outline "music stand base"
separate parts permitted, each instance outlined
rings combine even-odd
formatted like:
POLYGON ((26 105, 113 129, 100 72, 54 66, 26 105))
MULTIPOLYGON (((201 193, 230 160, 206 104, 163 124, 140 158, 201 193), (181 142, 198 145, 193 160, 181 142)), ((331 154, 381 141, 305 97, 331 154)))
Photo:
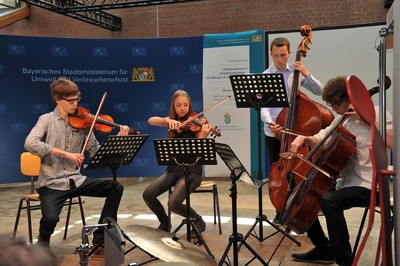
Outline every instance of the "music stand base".
POLYGON ((228 256, 228 253, 231 247, 233 247, 233 258, 234 264, 232 264, 236 266, 239 265, 238 262, 238 253, 239 249, 237 244, 240 242, 240 245, 244 245, 254 256, 251 260, 246 263, 245 265, 249 265, 253 260, 258 259, 262 265, 268 265, 256 252, 250 245, 246 243, 243 237, 243 235, 239 234, 232 234, 229 239, 229 242, 219 263, 218 266, 222 266, 226 262, 229 266, 230 264, 225 261, 228 256))
POLYGON ((299 246, 302 244, 291 236, 286 233, 291 230, 288 228, 284 231, 278 226, 276 225, 272 222, 268 220, 266 215, 260 215, 262 216, 258 216, 255 218, 256 220, 255 222, 248 232, 245 237, 245 240, 251 235, 261 242, 271 237, 279 232, 285 235, 283 236, 286 237, 293 241, 294 242, 299 246), (277 231, 271 234, 266 237, 261 237, 257 235, 252 233, 257 225, 261 225, 262 227, 262 222, 264 222, 264 221, 277 230, 277 231))
POLYGON ((181 223, 172 233, 174 235, 185 225, 187 225, 187 241, 190 242, 191 242, 192 237, 191 236, 191 232, 190 227, 195 233, 196 237, 198 241, 197 240, 196 244, 203 245, 204 247, 207 251, 210 256, 214 259, 215 259, 215 257, 212 253, 201 234, 198 230, 194 223, 193 218, 184 218, 181 223))
MULTIPOLYGON (((268 220, 266 215, 260 215, 255 218, 256 220, 255 222, 248 232, 244 238, 245 241, 250 235, 254 237, 261 242, 277 234, 278 233, 282 233, 283 235, 280 241, 276 247, 275 248, 268 261, 268 263, 271 261, 276 252, 280 246, 285 237, 289 238, 292 241, 298 246, 301 246, 301 243, 289 235, 290 229, 291 228, 286 228, 286 230, 284 231, 276 225, 270 221, 268 220), (276 231, 265 237, 264 238, 252 233, 256 226, 259 225, 260 227, 261 233, 262 235, 263 222, 265 221, 266 222, 272 227, 276 229, 276 231)), ((242 245, 241 243, 238 247, 239 251, 242 245)))

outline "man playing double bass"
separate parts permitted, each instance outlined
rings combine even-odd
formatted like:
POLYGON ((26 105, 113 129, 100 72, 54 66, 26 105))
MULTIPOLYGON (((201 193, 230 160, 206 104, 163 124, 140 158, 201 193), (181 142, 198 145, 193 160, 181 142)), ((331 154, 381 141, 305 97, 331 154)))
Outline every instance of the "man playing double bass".
MULTIPOLYGON (((321 95, 323 86, 320 81, 315 78, 311 74, 299 60, 293 64, 289 64, 288 61, 291 54, 290 43, 288 39, 282 37, 278 37, 271 42, 270 49, 270 55, 274 63, 263 73, 279 73, 283 74, 287 95, 290 95, 294 73, 295 71, 299 71, 301 74, 300 82, 301 86, 316 95, 321 95)), ((274 162, 278 160, 281 147, 281 143, 280 139, 276 138, 275 133, 280 131, 281 127, 276 124, 276 120, 282 109, 283 108, 261 108, 261 119, 264 123, 264 127, 265 139, 270 166, 274 162)), ((275 224, 279 224, 279 214, 278 211, 273 221, 275 224)))
MULTIPOLYGON (((348 115, 346 119, 343 123, 343 127, 356 137, 356 146, 354 154, 341 172, 339 180, 337 178, 336 190, 331 190, 322 197, 321 204, 321 209, 326 219, 329 240, 325 235, 318 218, 314 222, 307 231, 308 236, 315 247, 307 253, 301 254, 292 254, 292 258, 296 261, 318 263, 332 263, 336 262, 339 265, 351 265, 353 261, 353 257, 351 245, 349 241, 349 234, 344 215, 344 211, 354 207, 365 207, 369 206, 370 200, 373 171, 368 147, 370 130, 368 125, 354 112, 349 112, 351 105, 346 88, 346 76, 338 76, 328 81, 323 90, 322 94, 322 98, 338 115, 329 127, 322 130, 314 136, 297 136, 290 146, 292 152, 295 153, 302 144, 313 146, 325 137, 344 115, 348 115)), ((392 133, 391 116, 387 112, 387 134, 386 138, 388 147, 392 149, 392 133)), ((380 123, 376 120, 376 124, 380 123)))

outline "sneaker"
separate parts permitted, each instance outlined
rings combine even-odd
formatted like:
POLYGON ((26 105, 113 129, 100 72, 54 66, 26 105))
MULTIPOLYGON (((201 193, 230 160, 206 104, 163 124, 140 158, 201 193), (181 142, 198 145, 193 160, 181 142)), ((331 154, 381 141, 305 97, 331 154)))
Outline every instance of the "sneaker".
POLYGON ((335 263, 335 259, 333 254, 330 248, 313 248, 313 249, 306 253, 300 254, 292 254, 291 257, 296 261, 305 262, 316 263, 327 264, 331 264, 335 263))

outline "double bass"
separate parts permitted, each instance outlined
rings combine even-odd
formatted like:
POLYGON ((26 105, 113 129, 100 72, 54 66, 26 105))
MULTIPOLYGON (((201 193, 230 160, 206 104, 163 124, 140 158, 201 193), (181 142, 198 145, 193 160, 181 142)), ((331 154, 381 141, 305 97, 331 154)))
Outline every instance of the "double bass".
MULTIPOLYGON (((295 132, 304 135, 313 135, 319 132, 323 128, 329 125, 334 118, 333 114, 327 107, 312 100, 305 94, 300 91, 300 72, 295 70, 293 76, 293 82, 290 97, 290 107, 282 109, 277 118, 276 123, 280 125, 285 125, 285 132, 295 132)), ((297 170, 297 174, 295 180, 291 178, 290 174, 295 166, 299 164, 300 159, 295 158, 289 159, 282 157, 272 164, 268 183, 269 195, 271 202, 278 212, 283 210, 287 197, 287 193, 289 186, 293 187, 298 184, 310 169, 310 166, 303 164, 297 170)), ((302 57, 305 57, 309 48, 309 44, 311 44, 312 30, 308 24, 301 27, 300 34, 305 37, 299 43, 296 54, 296 61, 301 61, 302 57)), ((294 135, 282 133, 281 142, 280 155, 289 151, 290 143, 294 140, 294 135)), ((308 153, 311 147, 304 146, 297 152, 305 157, 308 153)))
MULTIPOLYGON (((327 134, 320 142, 315 145, 303 161, 309 161, 314 158, 311 169, 306 175, 306 179, 300 182, 293 190, 288 198, 281 216, 281 220, 282 224, 287 226, 292 230, 298 234, 302 234, 307 231, 314 221, 319 213, 321 205, 321 200, 323 196, 331 187, 340 175, 341 170, 345 167, 355 152, 356 146, 356 138, 341 125, 346 119, 348 115, 344 115, 339 121, 327 134)), ((371 97, 379 91, 379 87, 374 87, 368 91, 371 97)), ((389 78, 385 76, 385 83, 386 89, 390 87, 391 83, 389 78)))

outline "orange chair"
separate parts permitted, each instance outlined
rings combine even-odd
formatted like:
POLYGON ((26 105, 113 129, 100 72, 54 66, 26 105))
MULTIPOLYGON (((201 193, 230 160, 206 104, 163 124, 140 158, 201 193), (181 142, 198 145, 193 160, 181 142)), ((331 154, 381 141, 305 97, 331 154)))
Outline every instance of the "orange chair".
MULTIPOLYGON (((27 210, 29 242, 33 244, 32 231, 31 210, 40 210, 40 198, 38 193, 34 193, 34 185, 35 179, 39 174, 41 161, 40 157, 32 154, 28 152, 22 152, 20 159, 20 169, 22 174, 31 178, 30 194, 23 195, 20 200, 13 232, 13 237, 15 237, 17 232, 20 216, 23 209, 27 210), (30 204, 34 202, 37 204, 30 204)), ((68 228, 70 216, 71 209, 72 205, 79 204, 81 217, 83 225, 86 225, 83 207, 83 202, 81 198, 82 197, 78 197, 78 201, 74 201, 72 198, 65 202, 64 206, 68 206, 68 210, 67 215, 63 239, 66 239, 68 228)))

